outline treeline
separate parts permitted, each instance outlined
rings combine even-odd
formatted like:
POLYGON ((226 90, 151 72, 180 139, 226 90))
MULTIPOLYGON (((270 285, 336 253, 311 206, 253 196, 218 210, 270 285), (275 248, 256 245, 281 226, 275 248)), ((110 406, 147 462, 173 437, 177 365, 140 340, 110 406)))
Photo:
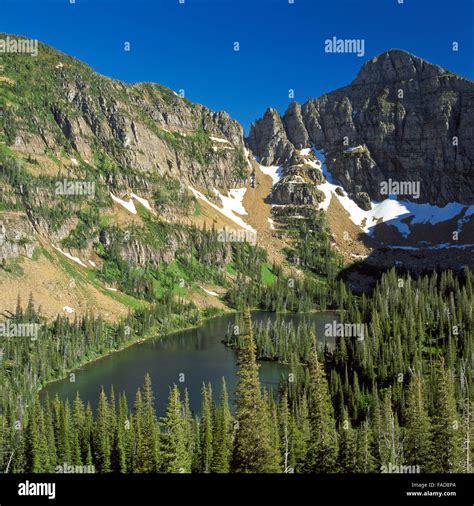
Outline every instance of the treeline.
MULTIPOLYGON (((309 268, 297 276, 286 275, 279 265, 269 263, 267 251, 260 247, 246 242, 223 240, 223 235, 214 229, 199 229, 188 226, 160 224, 145 220, 147 227, 131 227, 126 233, 117 227, 107 227, 104 232, 104 243, 96 244, 96 251, 104 261, 99 275, 106 283, 112 284, 125 293, 149 301, 161 298, 161 292, 157 287, 176 291, 180 283, 189 286, 198 283, 214 283, 227 289, 225 300, 231 307, 240 309, 245 306, 273 311, 305 312, 310 310, 343 307, 350 303, 352 295, 345 287, 342 281, 336 279, 335 257, 330 255, 326 245, 314 249, 311 263, 307 252, 302 254, 305 261, 314 265, 326 257, 331 267, 331 276, 323 279, 314 276, 309 268), (129 264, 127 251, 134 244, 141 244, 145 250, 156 249, 157 258, 144 265, 129 264), (164 262, 158 255, 166 243, 176 245, 172 262, 164 262), (269 272, 269 279, 265 279, 264 271, 269 272)), ((288 260, 295 263, 294 250, 288 260)), ((314 237, 309 231, 306 237, 314 237)))
POLYGON ((455 396, 452 372, 441 357, 436 363, 432 393, 434 410, 430 412, 427 396, 427 382, 420 372, 413 373, 403 388, 406 400, 402 425, 394 408, 392 388, 374 389, 368 412, 362 421, 354 423, 345 404, 340 419, 335 413, 323 360, 314 343, 308 364, 304 369, 305 380, 295 388, 298 379, 291 373, 284 384, 278 401, 260 386, 256 348, 252 333, 250 313, 247 309, 243 316, 241 347, 238 352, 239 380, 235 396, 235 415, 231 414, 226 386, 223 382, 219 403, 214 402, 210 385, 203 385, 201 414, 198 418, 190 411, 187 393, 182 396, 176 384, 170 389, 166 413, 157 419, 150 377, 146 375, 144 385, 136 394, 133 410, 129 410, 126 397, 121 395, 117 403, 113 390, 109 397, 101 390, 95 417, 89 405, 85 407, 79 396, 72 403, 46 399, 41 406, 38 398, 19 421, 12 412, 1 416, 0 467, 4 470, 19 472, 54 472, 56 465, 94 466, 96 472, 247 473, 265 472, 308 473, 331 472, 471 472, 470 434, 472 423, 469 407, 460 412, 455 396))
POLYGON ((324 212, 320 211, 311 211, 305 220, 297 220, 297 225, 294 230, 290 227, 285 232, 294 237, 294 245, 286 250, 288 262, 300 267, 306 271, 327 280, 330 284, 335 281, 344 264, 343 258, 333 247, 331 243, 331 234, 326 222, 326 218, 324 212))

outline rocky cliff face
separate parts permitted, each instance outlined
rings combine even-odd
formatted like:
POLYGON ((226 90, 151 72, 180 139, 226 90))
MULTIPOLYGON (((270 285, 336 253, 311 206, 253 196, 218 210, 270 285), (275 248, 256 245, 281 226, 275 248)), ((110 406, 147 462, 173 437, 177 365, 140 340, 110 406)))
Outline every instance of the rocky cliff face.
POLYGON ((31 224, 22 213, 3 213, 0 217, 0 262, 23 255, 29 258, 33 257, 34 250, 38 243, 34 236, 34 230, 31 224))
MULTIPOLYGON (((248 146, 263 165, 286 165, 297 149, 313 146, 326 153, 326 161, 336 183, 341 184, 354 198, 365 191, 371 199, 379 201, 387 197, 381 193, 381 183, 390 179, 401 182, 419 182, 419 198, 409 192, 399 198, 443 206, 449 202, 474 203, 474 83, 401 50, 391 50, 369 60, 361 69, 355 80, 348 86, 311 100, 302 105, 293 102, 281 119, 274 109, 269 109, 263 117, 252 125, 247 142, 248 146)), ((367 196, 359 195, 361 202, 366 202, 367 196)))
POLYGON ((317 206, 324 198, 322 191, 317 189, 317 185, 324 182, 321 170, 315 167, 316 162, 308 163, 307 158, 294 154, 288 163, 284 175, 273 188, 271 200, 273 204, 280 205, 287 205, 289 204, 299 206, 304 205, 317 206))
POLYGON ((121 172, 124 168, 138 173, 168 174, 195 186, 225 189, 233 186, 244 177, 247 166, 244 153, 243 132, 241 126, 225 112, 214 112, 201 105, 193 103, 162 86, 150 83, 125 84, 99 75, 86 65, 41 43, 37 57, 19 54, 0 55, 0 141, 32 154, 50 154, 58 157, 60 152, 94 163, 98 156, 105 157, 121 172))
POLYGON ((267 165, 279 164, 283 161, 288 161, 294 153, 294 147, 288 138, 285 125, 275 109, 269 108, 262 119, 257 120, 251 127, 247 143, 253 153, 259 157, 262 164, 267 165))
MULTIPOLYGON (((44 44, 39 44, 37 57, 26 54, 1 54, 0 60, 0 261, 21 255, 32 256, 37 241, 27 238, 41 236, 49 242, 75 254, 89 254, 99 242, 106 248, 121 235, 121 229, 127 229, 141 220, 130 199, 135 194, 135 203, 142 202, 138 212, 143 211, 143 202, 164 221, 175 222, 194 212, 194 205, 187 186, 197 187, 216 200, 214 188, 226 195, 228 189, 241 186, 250 168, 245 150, 242 127, 225 112, 216 112, 186 99, 159 84, 139 83, 128 85, 101 75, 83 63, 44 44), (94 186, 91 194, 65 191, 66 185, 86 183, 94 186), (129 203, 127 216, 121 218, 116 209, 120 210, 129 203), (120 226, 106 228, 111 220, 120 226)), ((189 238, 179 229, 171 231, 156 230, 147 222, 142 224, 138 236, 119 248, 119 254, 128 262, 138 264, 168 262, 189 238), (166 246, 155 239, 161 234, 169 240, 166 246), (148 230, 150 237, 143 235, 148 230)))

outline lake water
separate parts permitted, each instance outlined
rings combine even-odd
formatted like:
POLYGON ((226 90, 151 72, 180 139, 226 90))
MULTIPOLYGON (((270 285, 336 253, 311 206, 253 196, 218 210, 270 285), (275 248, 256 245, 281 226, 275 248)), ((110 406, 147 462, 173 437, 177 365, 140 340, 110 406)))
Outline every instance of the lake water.
MULTIPOLYGON (((107 393, 113 384, 116 397, 124 391, 130 407, 132 407, 137 389, 142 385, 146 372, 151 375, 155 396, 155 406, 158 417, 164 413, 170 388, 176 383, 184 393, 185 388, 189 390, 191 410, 196 413, 200 412, 202 382, 212 383, 214 397, 217 402, 220 394, 222 377, 225 377, 231 402, 237 383, 237 355, 235 351, 225 346, 222 342, 230 323, 234 323, 235 315, 231 314, 206 321, 202 326, 147 340, 98 360, 75 371, 75 382, 71 382, 67 379, 50 384, 41 393, 42 397, 46 391, 52 399, 56 394, 61 398, 72 401, 78 390, 83 402, 89 402, 95 411, 99 392, 103 385, 107 393)), ((280 379, 288 373, 288 367, 274 362, 262 361, 260 365, 260 378, 263 385, 277 392, 280 379)), ((292 314, 278 315, 286 321, 291 321, 295 324, 306 319, 314 324, 321 343, 325 324, 337 319, 334 312, 304 314, 292 314)), ((258 311, 252 314, 253 321, 276 320, 275 313, 258 311)))

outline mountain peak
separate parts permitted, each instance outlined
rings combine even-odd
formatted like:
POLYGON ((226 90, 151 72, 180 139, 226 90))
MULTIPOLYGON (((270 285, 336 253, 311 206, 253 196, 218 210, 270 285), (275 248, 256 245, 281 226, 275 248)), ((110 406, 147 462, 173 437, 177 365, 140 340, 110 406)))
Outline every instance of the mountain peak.
POLYGON ((431 63, 406 51, 394 48, 384 52, 372 58, 365 63, 360 70, 353 84, 367 84, 374 83, 404 81, 412 79, 422 79, 436 77, 445 73, 445 70, 439 66, 431 63))

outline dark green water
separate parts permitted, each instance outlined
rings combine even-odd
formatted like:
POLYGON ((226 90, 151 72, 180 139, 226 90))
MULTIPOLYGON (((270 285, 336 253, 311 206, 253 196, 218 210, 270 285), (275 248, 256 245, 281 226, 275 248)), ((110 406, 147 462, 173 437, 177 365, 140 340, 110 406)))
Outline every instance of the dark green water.
MULTIPOLYGON (((176 383, 184 393, 185 388, 189 390, 191 410, 199 414, 201 398, 200 393, 203 381, 212 383, 214 398, 218 400, 221 388, 221 378, 225 377, 231 401, 237 382, 237 359, 236 352, 228 348, 221 342, 227 330, 229 323, 234 323, 235 315, 226 315, 208 321, 198 328, 177 332, 161 338, 150 339, 87 365, 75 371, 75 382, 71 382, 67 379, 48 385, 40 394, 47 392, 51 398, 57 394, 62 400, 68 398, 72 402, 78 390, 83 401, 90 402, 94 410, 100 389, 103 385, 107 393, 113 384, 116 396, 125 391, 130 408, 132 407, 137 388, 142 385, 146 372, 151 375, 155 393, 155 402, 157 414, 162 415, 165 409, 170 387, 176 383), (180 383, 180 377, 184 373, 184 381, 180 383)), ((261 362, 260 375, 262 384, 277 391, 280 378, 284 377, 288 371, 286 366, 273 362, 261 362)), ((298 322, 306 319, 315 324, 318 337, 324 335, 324 324, 333 321, 336 317, 332 311, 307 315, 286 315, 280 316, 286 321, 298 322)), ((253 320, 258 321, 277 318, 274 313, 264 312, 253 312, 253 320)))

